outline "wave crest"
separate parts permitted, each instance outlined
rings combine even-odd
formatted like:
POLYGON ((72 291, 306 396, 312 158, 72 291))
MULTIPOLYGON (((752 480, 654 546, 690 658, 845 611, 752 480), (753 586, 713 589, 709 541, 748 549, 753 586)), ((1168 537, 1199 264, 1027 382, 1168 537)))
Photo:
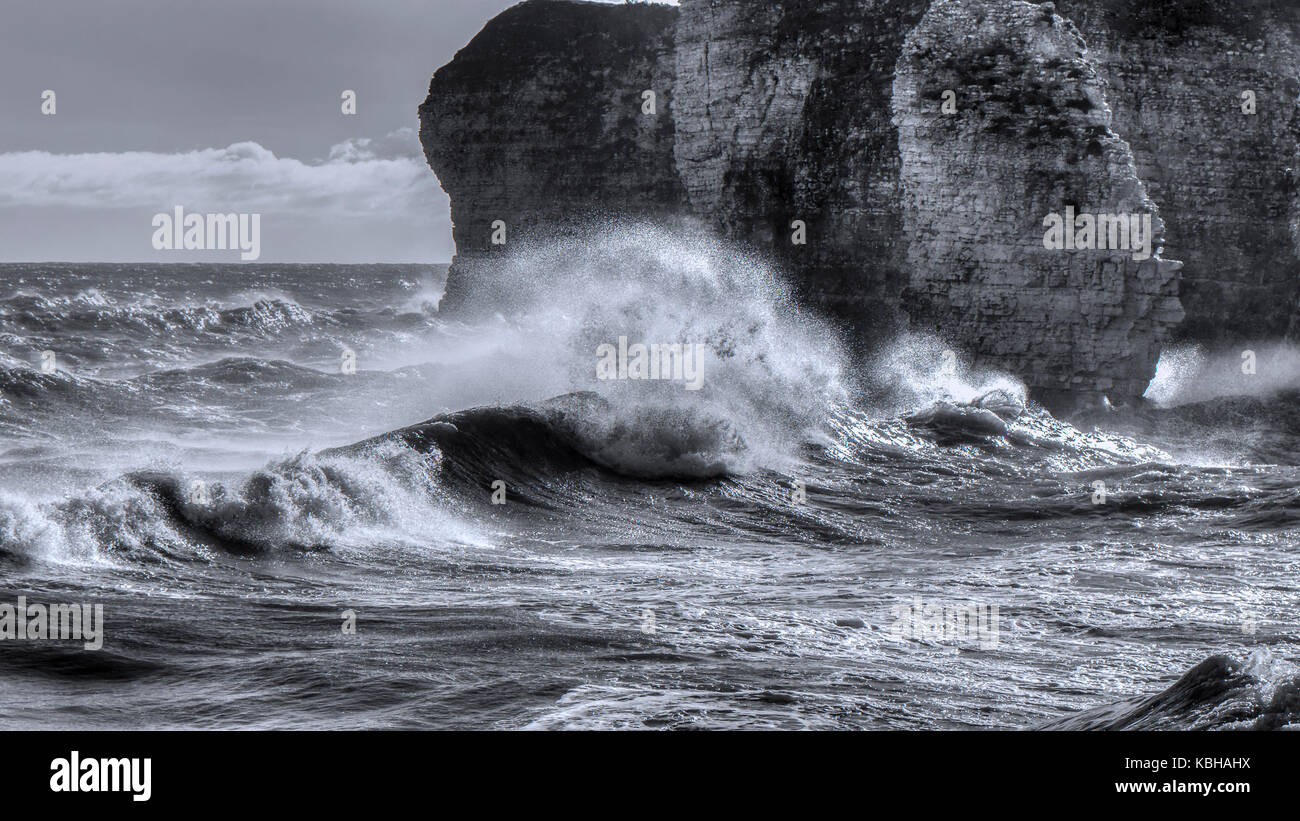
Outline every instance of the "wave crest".
POLYGON ((474 291, 475 308, 499 311, 499 316, 477 327, 479 333, 491 337, 507 365, 491 372, 501 404, 539 401, 545 397, 579 393, 598 395, 604 403, 585 406, 591 415, 574 429, 592 457, 612 467, 635 474, 741 472, 782 462, 819 426, 833 406, 846 398, 842 347, 829 326, 796 305, 787 287, 766 262, 720 243, 649 225, 604 226, 547 244, 528 247, 500 260, 474 291), (619 346, 621 339, 631 344, 702 344, 701 390, 686 390, 683 381, 672 379, 601 379, 596 366, 601 345, 619 346))

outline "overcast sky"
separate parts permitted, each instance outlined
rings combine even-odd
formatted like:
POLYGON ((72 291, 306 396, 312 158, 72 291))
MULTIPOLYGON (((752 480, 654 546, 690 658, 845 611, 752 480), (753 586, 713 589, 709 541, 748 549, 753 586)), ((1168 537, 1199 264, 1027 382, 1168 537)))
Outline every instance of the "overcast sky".
POLYGON ((154 251, 151 216, 182 206, 188 211, 262 213, 261 261, 443 262, 453 254, 447 200, 419 151, 416 108, 424 100, 431 75, 512 0, 5 0, 0 43, 0 261, 187 261, 231 258, 229 253, 154 251), (357 115, 343 116, 340 95, 344 89, 356 90, 357 115), (42 115, 42 92, 55 91, 56 114, 42 115))

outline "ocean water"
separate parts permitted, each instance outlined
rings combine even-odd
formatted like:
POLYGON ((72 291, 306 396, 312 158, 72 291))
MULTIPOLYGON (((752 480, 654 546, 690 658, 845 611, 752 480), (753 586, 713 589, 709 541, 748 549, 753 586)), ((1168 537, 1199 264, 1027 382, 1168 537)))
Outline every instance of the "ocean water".
POLYGON ((87 652, 78 641, 0 641, 0 727, 19 728, 633 728, 940 729, 1057 727, 1278 728, 1300 724, 1297 605, 1300 600, 1300 426, 1294 350, 1280 344, 1260 349, 1256 379, 1241 379, 1235 355, 1171 348, 1151 393, 1162 404, 1058 419, 1029 401, 1012 376, 955 367, 939 340, 905 335, 872 363, 849 363, 834 329, 796 307, 773 270, 723 247, 646 228, 521 253, 501 264, 510 310, 463 320, 437 314, 445 266, 21 264, 0 265, 0 602, 102 603, 104 648, 87 652), (619 341, 704 344, 700 391, 676 380, 597 380, 597 346, 619 341), (42 351, 54 351, 55 371, 42 372, 42 351))

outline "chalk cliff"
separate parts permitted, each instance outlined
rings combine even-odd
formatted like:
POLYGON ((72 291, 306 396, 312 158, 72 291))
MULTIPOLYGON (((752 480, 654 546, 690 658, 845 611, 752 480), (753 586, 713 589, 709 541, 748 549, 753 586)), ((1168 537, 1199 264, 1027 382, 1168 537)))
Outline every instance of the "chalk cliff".
POLYGON ((500 219, 511 237, 505 248, 554 235, 595 216, 690 217, 779 261, 804 301, 838 320, 863 353, 906 326, 938 333, 979 363, 1017 373, 1037 397, 1057 407, 1094 399, 1133 400, 1145 390, 1162 345, 1174 337, 1221 342, 1296 331, 1300 211, 1292 169, 1297 167, 1297 8, 1268 0, 1243 0, 1252 10, 1233 14, 1222 0, 1158 0, 1167 16, 1131 12, 1122 0, 1073 0, 1039 5, 1009 0, 683 0, 680 7, 529 0, 502 13, 434 77, 419 116, 426 156, 452 200, 457 252, 443 305, 449 312, 494 303, 492 223, 500 219), (1068 206, 1082 212, 1147 214, 1165 252, 1144 260, 1119 250, 1050 250, 1043 247, 1043 218, 1068 206), (1255 90, 1256 114, 1241 114, 1239 93, 1255 90), (794 221, 806 226, 807 244, 792 242, 794 221), (656 94, 653 114, 642 109, 645 91, 656 94))
POLYGON ((869 350, 876 342, 893 337, 907 320, 899 308, 907 277, 897 133, 890 122, 893 73, 906 36, 926 11, 928 0, 794 0, 757 4, 725 0, 699 0, 682 4, 676 38, 676 164, 694 210, 730 238, 757 246, 784 263, 803 298, 841 320, 860 349, 869 350), (807 244, 794 245, 791 224, 798 219, 806 228, 807 244))
POLYGON ((1224 343, 1300 335, 1300 258, 1291 242, 1297 218, 1297 148, 1300 138, 1300 4, 1292 0, 1162 0, 1140 4, 1126 0, 1058 0, 1059 12, 1075 21, 1088 45, 1088 59, 1106 82, 1114 129, 1131 145, 1138 173, 1166 220, 1166 254, 1184 261, 1180 295, 1188 317, 1174 332, 1180 339, 1224 343), (1254 113, 1243 112, 1243 92, 1250 92, 1254 113))
POLYGON ((496 299, 492 257, 597 218, 661 218, 681 213, 686 199, 673 163, 673 31, 677 14, 673 7, 658 5, 621 6, 552 0, 538 0, 517 5, 496 17, 432 79, 427 100, 419 107, 420 136, 428 161, 451 199, 453 235, 457 251, 442 304, 443 311, 492 306, 496 299), (655 91, 654 116, 643 114, 646 90, 655 91), (499 222, 506 243, 493 245, 494 224, 499 222))
POLYGON ((902 194, 908 250, 908 309, 913 322, 966 343, 978 365, 997 365, 1020 375, 1044 401, 1061 406, 1076 396, 1098 393, 1125 399, 1143 394, 1168 331, 1184 317, 1177 296, 1177 265, 1154 256, 1138 260, 1129 249, 1071 250, 1044 248, 1043 218, 1069 207, 1085 213, 1150 215, 1155 250, 1165 227, 1137 174, 1130 148, 1112 129, 1102 81, 1087 59, 1076 27, 1046 7, 998 0, 936 0, 909 35, 894 80, 893 106, 902 162, 902 194), (954 112, 942 113, 945 93, 954 112))

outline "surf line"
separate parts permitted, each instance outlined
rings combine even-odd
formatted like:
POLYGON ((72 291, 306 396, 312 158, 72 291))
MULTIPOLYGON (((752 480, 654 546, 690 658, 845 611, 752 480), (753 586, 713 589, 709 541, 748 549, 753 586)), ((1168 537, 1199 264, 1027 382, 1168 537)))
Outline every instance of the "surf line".
POLYGON ((629 344, 627 336, 619 336, 617 346, 605 342, 596 348, 596 376, 598 380, 659 380, 684 382, 686 391, 699 391, 703 382, 703 358, 706 345, 701 343, 629 344))

